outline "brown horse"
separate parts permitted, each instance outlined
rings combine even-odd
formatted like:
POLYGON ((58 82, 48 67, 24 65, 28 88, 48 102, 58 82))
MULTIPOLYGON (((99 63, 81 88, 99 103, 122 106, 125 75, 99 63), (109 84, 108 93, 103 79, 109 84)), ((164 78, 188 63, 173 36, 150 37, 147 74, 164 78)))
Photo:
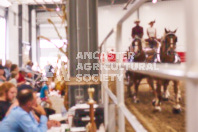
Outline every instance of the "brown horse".
MULTIPOLYGON (((156 93, 154 89, 153 82, 153 78, 151 76, 145 75, 138 73, 130 71, 126 71, 126 75, 128 83, 127 89, 128 91, 128 96, 131 97, 132 97, 131 86, 134 85, 135 90, 134 94, 133 98, 134 96, 134 102, 137 103, 139 102, 138 93, 138 88, 140 83, 142 79, 146 78, 147 80, 147 82, 152 89, 154 93, 155 97, 156 95, 156 93)), ((129 58, 129 62, 147 62, 150 61, 146 59, 146 55, 142 48, 142 43, 141 39, 137 38, 135 38, 132 43, 132 48, 130 48, 130 52, 135 53, 129 58)))
MULTIPOLYGON (((160 59, 161 63, 180 63, 180 59, 175 49, 176 49, 177 36, 175 35, 176 31, 167 31, 165 28, 165 35, 161 42, 160 55, 160 59)), ((157 81, 157 90, 158 98, 155 103, 154 101, 155 109, 160 111, 161 109, 160 105, 163 97, 161 91, 161 86, 163 86, 164 90, 164 99, 167 100, 168 100, 169 94, 167 87, 169 83, 171 80, 166 79, 156 78, 155 78, 157 81)), ((180 92, 178 84, 179 82, 175 80, 172 80, 173 82, 174 84, 175 102, 175 104, 173 110, 174 113, 179 113, 181 111, 181 107, 179 103, 181 96, 180 97, 180 92)))

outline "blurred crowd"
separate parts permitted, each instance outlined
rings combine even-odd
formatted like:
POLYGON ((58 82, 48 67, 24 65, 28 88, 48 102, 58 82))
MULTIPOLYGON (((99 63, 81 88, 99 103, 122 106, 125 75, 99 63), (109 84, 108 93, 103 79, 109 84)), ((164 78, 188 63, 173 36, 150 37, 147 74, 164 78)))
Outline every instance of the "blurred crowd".
MULTIPOLYGON (((34 69, 32 61, 29 61, 24 68, 19 68, 18 64, 12 64, 12 62, 6 59, 5 65, 2 65, 2 61, 0 61, 0 128, 0 132, 9 132, 13 131, 18 132, 24 131, 25 132, 31 131, 40 132, 45 132, 53 126, 60 126, 60 122, 48 119, 50 115, 55 113, 55 111, 52 107, 52 103, 49 97, 49 88, 51 87, 52 79, 54 77, 47 77, 42 74, 40 70, 38 64, 34 69), (44 103, 49 107, 45 107, 41 104, 44 103)), ((52 72, 53 67, 48 64, 46 67, 46 72, 52 72)))

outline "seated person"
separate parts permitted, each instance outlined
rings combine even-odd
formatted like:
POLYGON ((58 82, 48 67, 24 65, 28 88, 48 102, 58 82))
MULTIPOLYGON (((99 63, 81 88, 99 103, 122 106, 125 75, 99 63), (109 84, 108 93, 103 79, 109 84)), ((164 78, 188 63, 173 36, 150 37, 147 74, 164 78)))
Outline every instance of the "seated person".
POLYGON ((42 83, 42 87, 40 93, 40 97, 42 101, 44 101, 49 104, 49 108, 52 108, 52 103, 48 96, 48 92, 49 88, 48 89, 50 82, 48 79, 49 78, 44 78, 40 81, 44 82, 42 83))
MULTIPOLYGON (((18 73, 19 72, 19 68, 16 64, 12 64, 10 69, 10 73, 13 72, 17 72, 18 73)), ((5 79, 10 80, 10 78, 11 74, 5 79)))
POLYGON ((157 47, 156 36, 156 28, 153 27, 153 26, 155 22, 156 21, 152 21, 148 24, 151 26, 147 28, 147 32, 148 38, 146 41, 149 43, 149 47, 152 48, 157 47))
MULTIPOLYGON (((36 90, 38 89, 33 89, 30 85, 24 84, 21 85, 17 87, 18 91, 18 93, 22 90, 27 89, 34 90, 35 94, 37 91, 36 90)), ((49 115, 55 114, 55 110, 48 108, 44 108, 46 112, 46 116, 49 117, 49 115)), ((36 113, 38 117, 39 116, 40 118, 40 115, 36 113)))
POLYGON ((12 72, 11 73, 11 74, 9 82, 15 85, 15 86, 19 86, 25 83, 23 82, 17 83, 17 79, 19 78, 19 73, 14 71, 12 72))
MULTIPOLYGON (((7 116, 13 108, 19 106, 18 100, 15 100, 13 104, 11 104, 11 101, 13 101, 13 98, 14 100, 17 94, 17 90, 14 86, 13 84, 6 82, 8 83, 4 83, 3 86, 1 84, 0 90, 4 90, 6 89, 4 88, 8 89, 10 88, 7 93, 8 93, 7 100, 8 100, 5 106, 5 103, 2 103, 3 105, 1 105, 1 101, 2 102, 3 102, 4 97, 0 97, 0 107, 3 109, 0 109, 0 116, 3 117, 7 116), (8 106, 10 107, 7 107, 8 106), (5 108, 7 109, 4 109, 5 108), (4 116, 1 116, 2 115, 4 116)), ((18 93, 19 93, 23 90, 33 90, 33 89, 30 85, 22 84, 22 85, 18 87, 18 93)), ((53 126, 58 127, 56 126, 60 126, 60 122, 52 120, 49 120, 47 123, 48 128, 51 128, 53 126)), ((52 114, 55 114, 55 111, 51 109, 45 108, 45 110, 47 117, 52 114)), ((38 118, 42 116, 37 112, 35 112, 39 114, 39 116, 36 115, 34 111, 32 111, 36 120, 39 122, 40 122, 40 118, 38 118)), ((1 91, 0 92, 1 95, 1 91)))
POLYGON ((17 94, 17 90, 15 86, 12 83, 6 82, 4 83, 0 86, 0 120, 1 122, 3 118, 4 118, 10 107, 17 94))
POLYGON ((140 21, 139 19, 138 19, 133 22, 137 25, 136 26, 132 28, 131 37, 134 39, 137 37, 141 39, 142 39, 143 35, 143 27, 139 25, 140 21))
POLYGON ((10 70, 12 63, 10 60, 6 60, 4 68, 6 80, 10 75, 10 70))
POLYGON ((1 64, 0 67, 0 83, 2 83, 6 81, 5 73, 4 68, 1 64))
POLYGON ((19 76, 17 80, 17 82, 22 84, 26 83, 25 77, 26 75, 27 74, 25 69, 23 68, 22 67, 19 71, 19 76))
POLYGON ((26 65, 26 68, 31 71, 32 71, 33 63, 33 62, 29 60, 26 65))
POLYGON ((37 105, 36 100, 36 95, 32 92, 34 91, 30 90, 25 89, 25 90, 20 91, 18 95, 17 96, 19 104, 20 105, 12 109, 8 115, 4 119, 0 124, 0 132, 30 132, 28 131, 37 132, 46 132, 47 130, 47 119, 46 114, 43 108, 42 107, 37 105), (35 118, 32 112, 33 109, 41 115, 40 122, 38 123, 35 118))

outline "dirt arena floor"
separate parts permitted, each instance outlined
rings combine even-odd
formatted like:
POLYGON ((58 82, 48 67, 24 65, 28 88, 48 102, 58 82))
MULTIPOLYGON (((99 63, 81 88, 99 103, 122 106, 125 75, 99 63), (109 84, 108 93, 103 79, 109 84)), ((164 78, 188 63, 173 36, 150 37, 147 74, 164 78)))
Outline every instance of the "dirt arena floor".
MULTIPOLYGON (((173 114, 172 110, 174 103, 174 101, 173 84, 170 82, 168 87, 170 92, 171 96, 169 101, 163 101, 162 104, 162 111, 157 113, 153 111, 152 101, 153 97, 153 95, 147 84, 146 85, 144 80, 143 79, 142 83, 139 88, 139 93, 140 103, 136 104, 137 103, 134 103, 132 99, 127 97, 127 93, 125 91, 125 103, 128 108, 132 113, 136 115, 138 119, 143 125, 146 128, 151 132, 185 132, 185 93, 184 82, 180 82, 180 86, 182 97, 181 104, 182 108, 182 112, 179 114, 173 114)), ((129 124, 126 127, 126 132, 130 132, 134 130, 131 130, 129 124)), ((125 89, 126 91, 126 86, 125 89)))
MULTIPOLYGON (((182 112, 179 114, 173 114, 172 110, 174 103, 173 83, 171 81, 168 86, 171 96, 169 101, 163 101, 162 104, 162 111, 160 112, 154 112, 153 110, 152 101, 154 97, 148 85, 144 79, 139 87, 139 95, 140 103, 136 104, 137 103, 134 103, 132 98, 127 97, 127 90, 126 92, 127 87, 125 85, 125 103, 127 107, 137 118, 149 132, 185 132, 185 91, 184 82, 180 82, 180 86, 182 98, 181 103, 182 108, 182 112)), ((134 132, 133 128, 130 125, 126 119, 126 132, 134 132)), ((116 90, 111 87, 115 87, 116 82, 109 82, 109 88, 112 89, 112 93, 116 93, 116 90)), ((133 87, 130 88, 133 90, 133 87)))

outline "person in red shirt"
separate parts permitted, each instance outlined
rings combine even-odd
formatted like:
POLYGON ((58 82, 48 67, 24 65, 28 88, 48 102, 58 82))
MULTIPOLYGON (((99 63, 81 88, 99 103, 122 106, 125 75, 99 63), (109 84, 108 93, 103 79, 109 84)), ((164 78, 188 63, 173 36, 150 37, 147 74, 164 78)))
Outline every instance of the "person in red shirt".
POLYGON ((19 78, 18 76, 17 82, 22 84, 26 83, 25 76, 26 76, 26 72, 25 69, 21 68, 23 69, 20 69, 19 74, 19 78))

